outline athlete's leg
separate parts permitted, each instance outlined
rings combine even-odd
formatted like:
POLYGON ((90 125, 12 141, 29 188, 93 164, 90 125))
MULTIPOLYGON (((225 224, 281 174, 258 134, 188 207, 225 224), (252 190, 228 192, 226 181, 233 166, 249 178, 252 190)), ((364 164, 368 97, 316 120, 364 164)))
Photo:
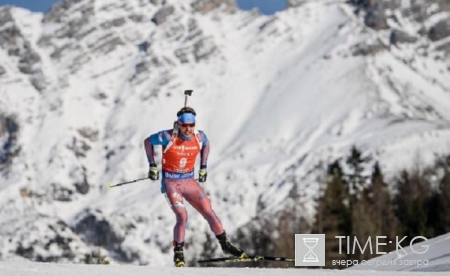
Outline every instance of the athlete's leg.
POLYGON ((211 229, 214 233, 219 242, 224 253, 232 255, 238 257, 243 257, 247 254, 241 249, 233 245, 229 241, 220 221, 211 207, 211 203, 209 197, 205 193, 202 187, 198 183, 198 182, 193 179, 184 185, 183 190, 183 196, 209 223, 211 229))
POLYGON ((224 231, 221 223, 214 211, 213 211, 209 197, 206 194, 203 188, 199 185, 197 181, 193 179, 189 179, 184 181, 183 190, 182 196, 207 220, 211 229, 216 236, 224 233, 224 231))
POLYGON ((185 234, 185 230, 187 222, 188 216, 183 200, 182 193, 182 189, 183 181, 178 180, 168 180, 164 180, 165 184, 165 195, 168 201, 168 202, 176 216, 176 223, 174 229, 174 242, 179 243, 184 242, 185 234))

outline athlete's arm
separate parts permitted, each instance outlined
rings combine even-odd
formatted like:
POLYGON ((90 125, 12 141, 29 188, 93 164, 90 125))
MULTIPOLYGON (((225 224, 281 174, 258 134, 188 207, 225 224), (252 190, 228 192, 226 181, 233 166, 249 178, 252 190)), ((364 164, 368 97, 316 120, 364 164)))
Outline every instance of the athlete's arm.
POLYGON ((170 130, 164 130, 153 134, 144 140, 144 145, 148 161, 150 165, 156 165, 154 154, 154 145, 160 145, 164 147, 162 148, 165 148, 169 142, 171 138, 171 135, 170 130))
POLYGON ((210 149, 210 143, 206 135, 203 131, 199 131, 200 135, 201 133, 202 146, 200 154, 200 164, 201 168, 206 168, 207 166, 207 161, 210 149))

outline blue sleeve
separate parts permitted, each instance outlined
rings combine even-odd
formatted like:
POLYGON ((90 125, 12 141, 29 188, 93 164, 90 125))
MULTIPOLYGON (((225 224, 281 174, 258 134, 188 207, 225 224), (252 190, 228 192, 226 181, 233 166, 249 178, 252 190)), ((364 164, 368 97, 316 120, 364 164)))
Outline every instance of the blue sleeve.
POLYGON ((168 143, 169 143, 171 138, 171 134, 172 130, 164 130, 157 133, 151 135, 148 139, 149 139, 151 144, 154 145, 160 145, 164 147, 166 147, 168 143))
POLYGON ((144 146, 149 164, 152 165, 156 165, 156 162, 154 156, 154 150, 153 146, 156 145, 160 145, 164 147, 162 148, 166 147, 169 142, 171 138, 171 131, 165 130, 154 134, 144 140, 144 146))
POLYGON ((206 135, 203 131, 199 131, 199 132, 201 136, 202 148, 200 154, 200 163, 201 167, 207 167, 207 160, 209 155, 210 147, 210 143, 206 135))
POLYGON ((208 139, 206 135, 203 131, 199 130, 199 132, 201 135, 202 141, 200 142, 204 143, 202 144, 209 143, 208 139))

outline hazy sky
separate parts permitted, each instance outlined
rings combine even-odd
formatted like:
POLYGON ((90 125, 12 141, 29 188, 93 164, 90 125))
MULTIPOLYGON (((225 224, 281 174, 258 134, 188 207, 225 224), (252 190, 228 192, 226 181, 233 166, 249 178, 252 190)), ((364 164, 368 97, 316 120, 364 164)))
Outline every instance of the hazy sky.
MULTIPOLYGON (((272 14, 277 11, 283 10, 286 6, 287 0, 236 0, 240 8, 244 10, 248 10, 253 8, 258 7, 263 14, 272 14)), ((49 10, 50 6, 54 3, 59 1, 57 0, 0 0, 0 6, 9 5, 17 6, 26 8, 33 11, 45 12, 49 10)))
POLYGON ((9 5, 17 6, 26 8, 33 11, 37 11, 44 12, 48 11, 51 5, 59 1, 55 0, 0 0, 0 6, 9 5))

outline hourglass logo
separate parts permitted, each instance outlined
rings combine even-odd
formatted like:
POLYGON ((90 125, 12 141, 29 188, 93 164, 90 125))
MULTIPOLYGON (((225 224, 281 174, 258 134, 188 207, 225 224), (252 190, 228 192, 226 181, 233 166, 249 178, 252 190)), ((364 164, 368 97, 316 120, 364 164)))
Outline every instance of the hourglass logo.
POLYGON ((325 234, 295 234, 295 266, 325 266, 325 234))

